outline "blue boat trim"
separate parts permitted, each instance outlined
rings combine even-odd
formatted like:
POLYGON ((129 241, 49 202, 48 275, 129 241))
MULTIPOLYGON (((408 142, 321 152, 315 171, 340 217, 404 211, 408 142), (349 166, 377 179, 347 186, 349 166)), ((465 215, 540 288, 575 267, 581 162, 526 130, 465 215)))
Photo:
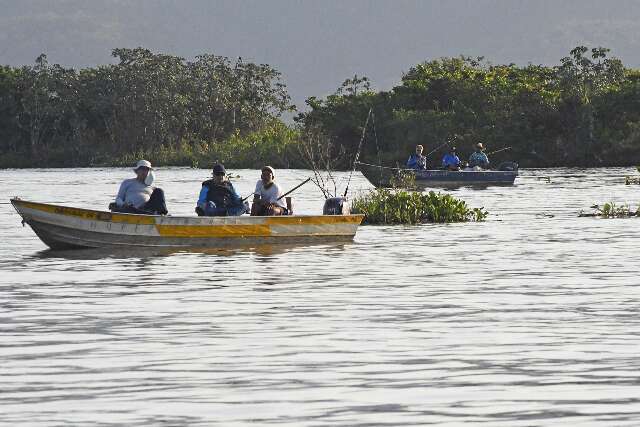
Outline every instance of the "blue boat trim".
POLYGON ((517 171, 456 171, 434 170, 425 170, 423 171, 415 171, 415 177, 416 181, 425 181, 430 182, 434 181, 441 182, 453 182, 476 183, 513 183, 518 174, 517 171))

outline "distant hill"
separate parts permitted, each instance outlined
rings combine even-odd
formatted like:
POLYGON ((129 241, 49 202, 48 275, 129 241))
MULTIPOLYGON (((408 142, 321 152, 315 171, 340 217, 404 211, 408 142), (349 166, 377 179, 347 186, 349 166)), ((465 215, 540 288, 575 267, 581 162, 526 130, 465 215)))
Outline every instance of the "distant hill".
POLYGON ((110 54, 112 48, 143 46, 152 50, 190 57, 205 52, 270 64, 282 72, 294 102, 301 108, 306 97, 326 95, 338 87, 343 80, 356 74, 370 76, 376 88, 385 89, 398 82, 402 72, 418 62, 444 56, 483 56, 495 63, 529 63, 556 64, 576 45, 611 47, 611 55, 619 57, 629 67, 640 67, 640 0, 622 0, 610 2, 588 0, 538 1, 512 0, 495 1, 469 0, 407 1, 324 0, 320 1, 278 0, 213 1, 207 0, 145 0, 135 1, 113 0, 0 0, 0 63, 11 65, 31 64, 40 53, 47 53, 50 61, 76 67, 92 66, 113 61, 110 54))

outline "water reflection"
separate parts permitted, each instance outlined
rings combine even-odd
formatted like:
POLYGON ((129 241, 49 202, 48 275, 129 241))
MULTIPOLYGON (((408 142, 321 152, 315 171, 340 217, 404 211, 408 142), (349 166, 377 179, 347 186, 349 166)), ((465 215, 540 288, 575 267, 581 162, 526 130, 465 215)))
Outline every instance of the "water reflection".
POLYGON ((272 256, 307 248, 314 251, 326 251, 331 254, 338 255, 340 250, 352 243, 346 242, 331 243, 323 242, 321 243, 313 243, 253 245, 222 248, 152 248, 148 247, 132 248, 106 248, 63 250, 46 249, 35 253, 24 260, 46 259, 51 260, 92 260, 115 259, 156 259, 165 257, 185 255, 197 255, 211 257, 233 257, 240 254, 252 254, 262 256, 257 259, 268 259, 272 256))
MULTIPOLYGON (((1 363, 0 424, 37 426, 105 424, 122 425, 428 425, 484 424, 493 426, 566 425, 634 426, 640 423, 639 333, 640 293, 634 220, 603 220, 576 217, 596 202, 636 203, 636 187, 624 185, 624 176, 637 174, 634 169, 590 169, 524 170, 513 187, 459 188, 454 193, 473 207, 483 207, 491 213, 486 223, 395 227, 361 227, 353 243, 271 246, 217 250, 49 251, 28 228, 21 228, 16 213, 0 207, 0 299, 1 363)), ((14 194, 38 200, 37 189, 47 184, 48 194, 83 205, 103 206, 128 169, 0 171, 0 198, 14 194), (95 182, 97 186, 85 189, 73 182, 95 182), (115 178, 105 185, 98 177, 106 173, 115 178)), ((180 197, 197 191, 204 171, 166 168, 161 175, 174 214, 191 215, 194 202, 180 197)), ((296 196, 296 207, 300 213, 319 213, 323 198, 310 186, 296 196)), ((256 171, 241 171, 235 186, 247 195, 255 184, 256 171)), ((287 188, 299 182, 300 171, 280 171, 278 178, 287 188)), ((356 174, 351 187, 364 192, 371 186, 356 174)))

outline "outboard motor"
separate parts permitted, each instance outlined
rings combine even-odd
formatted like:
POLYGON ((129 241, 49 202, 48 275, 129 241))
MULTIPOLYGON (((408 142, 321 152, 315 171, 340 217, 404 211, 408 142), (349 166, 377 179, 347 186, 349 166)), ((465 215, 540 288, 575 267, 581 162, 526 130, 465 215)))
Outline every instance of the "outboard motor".
POLYGON ((518 163, 516 162, 511 161, 507 161, 499 164, 498 169, 500 171, 517 171, 518 169, 518 163))
POLYGON ((326 199, 323 209, 323 215, 346 215, 350 214, 350 206, 346 198, 342 197, 335 197, 326 199))

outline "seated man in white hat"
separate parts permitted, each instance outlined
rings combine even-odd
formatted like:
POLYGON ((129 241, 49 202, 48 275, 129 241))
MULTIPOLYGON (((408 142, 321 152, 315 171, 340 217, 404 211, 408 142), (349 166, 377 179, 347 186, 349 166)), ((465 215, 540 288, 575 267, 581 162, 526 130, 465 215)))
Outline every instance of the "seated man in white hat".
POLYGON ((164 194, 163 190, 152 185, 155 178, 151 164, 148 160, 139 160, 134 169, 137 177, 124 180, 120 187, 115 202, 108 207, 114 212, 144 214, 167 215, 167 211, 164 194))
POLYGON ((290 215, 291 213, 287 206, 283 196, 283 192, 280 186, 274 181, 275 177, 274 170, 271 166, 264 166, 261 171, 261 179, 256 184, 251 212, 252 216, 290 215))

